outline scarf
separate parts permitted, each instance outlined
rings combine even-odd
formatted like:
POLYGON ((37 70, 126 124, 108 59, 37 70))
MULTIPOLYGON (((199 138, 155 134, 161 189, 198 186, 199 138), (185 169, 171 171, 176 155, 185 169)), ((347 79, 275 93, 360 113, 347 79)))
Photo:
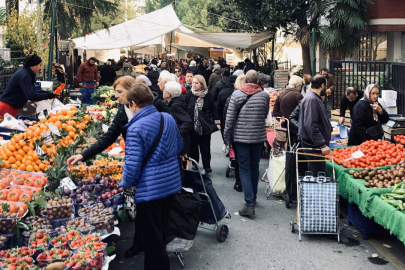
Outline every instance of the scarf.
MULTIPOLYGON (((364 95, 362 99, 360 99, 366 102, 366 103, 371 105, 372 104, 378 103, 377 101, 375 102, 371 101, 370 94, 372 89, 375 87, 380 88, 377 85, 373 84, 369 84, 364 92, 364 95)), ((373 110, 373 117, 374 121, 378 122, 378 118, 377 111, 375 110, 373 110)))
POLYGON ((199 120, 199 111, 201 111, 204 104, 204 98, 208 92, 208 89, 203 90, 199 91, 194 91, 196 90, 192 89, 192 94, 198 97, 195 104, 194 113, 194 128, 195 132, 199 135, 203 135, 203 130, 201 124, 199 120))

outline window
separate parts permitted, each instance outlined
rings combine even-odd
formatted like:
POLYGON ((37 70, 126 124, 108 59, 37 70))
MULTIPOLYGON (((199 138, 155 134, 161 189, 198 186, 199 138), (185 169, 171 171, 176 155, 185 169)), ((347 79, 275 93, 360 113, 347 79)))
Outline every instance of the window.
POLYGON ((359 50, 359 61, 386 61, 387 57, 387 33, 379 32, 372 33, 362 34, 359 50))

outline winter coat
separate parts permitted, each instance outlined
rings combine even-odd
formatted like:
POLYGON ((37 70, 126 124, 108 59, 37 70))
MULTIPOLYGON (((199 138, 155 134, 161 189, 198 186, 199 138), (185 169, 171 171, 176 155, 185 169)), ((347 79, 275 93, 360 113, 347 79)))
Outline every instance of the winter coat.
POLYGON ((153 92, 157 93, 160 99, 163 99, 163 92, 158 85, 154 84, 153 83, 150 87, 149 85, 150 90, 153 92))
MULTIPOLYGON (((289 118, 289 117, 292 112, 297 106, 299 102, 303 97, 296 89, 292 88, 286 88, 285 90, 280 93, 275 102, 274 108, 273 111, 273 115, 276 117, 282 117, 289 118)), ((290 131, 290 133, 294 134, 298 134, 298 129, 297 129, 291 124, 289 125, 290 131)), ((284 128, 288 125, 283 125, 284 128)))
POLYGON ((183 150, 182 155, 186 154, 189 155, 190 143, 190 133, 193 128, 193 121, 188 113, 186 104, 184 96, 181 96, 171 99, 168 105, 171 114, 176 122, 182 138, 184 147, 183 150))
POLYGON ((353 115, 354 107, 358 102, 364 96, 364 92, 359 90, 357 91, 358 95, 355 101, 351 102, 346 96, 346 94, 343 95, 341 99, 340 106, 340 117, 345 117, 345 113, 347 108, 349 109, 351 118, 353 118, 353 115))
POLYGON ((116 76, 116 72, 114 68, 110 65, 106 65, 101 69, 100 76, 101 76, 100 85, 111 84, 113 84, 115 80, 116 76))
POLYGON ((102 136, 96 143, 92 145, 88 148, 84 150, 81 154, 83 156, 83 160, 87 160, 102 152, 112 144, 116 141, 121 133, 125 141, 126 138, 126 129, 123 128, 128 124, 128 118, 124 106, 120 104, 116 115, 112 123, 108 129, 108 131, 104 134, 102 136))
POLYGON ((185 77, 186 76, 182 75, 179 77, 179 81, 178 81, 180 85, 184 85, 183 84, 185 81, 185 77))
POLYGON ((213 98, 216 103, 218 100, 218 96, 221 91, 225 88, 228 87, 228 82, 229 76, 224 76, 226 77, 222 77, 220 81, 215 84, 213 91, 213 98))
POLYGON ((128 188, 132 186, 136 186, 135 199, 136 203, 140 203, 165 198, 180 191, 181 187, 180 169, 177 157, 181 152, 183 148, 183 141, 177 128, 176 123, 172 116, 166 113, 161 113, 164 117, 164 127, 162 136, 155 151, 143 169, 142 168, 142 162, 153 145, 158 136, 160 127, 161 115, 153 105, 148 105, 136 113, 125 127, 127 132, 125 155, 125 163, 123 167, 122 181, 120 183, 121 187, 128 188))
POLYGON ((35 90, 34 85, 36 78, 35 73, 29 68, 23 67, 14 74, 11 78, 7 84, 5 89, 0 97, 0 101, 8 104, 16 109, 20 109, 24 107, 28 100, 33 101, 38 101, 45 100, 51 97, 51 92, 40 90, 35 90))
POLYGON ((189 68, 193 73, 195 75, 201 75, 201 72, 199 68, 195 66, 191 66, 193 67, 189 67, 189 68))
POLYGON ((146 76, 148 77, 152 84, 152 85, 156 85, 157 86, 159 76, 160 76, 159 72, 152 69, 151 69, 146 76))
POLYGON ((80 65, 80 66, 77 72, 77 78, 80 83, 84 81, 85 82, 90 83, 95 81, 97 82, 99 81, 97 69, 97 65, 94 64, 92 65, 89 64, 89 61, 87 61, 80 65))
MULTIPOLYGON (((204 103, 202 108, 202 112, 209 118, 213 117, 215 124, 220 124, 220 120, 217 109, 212 97, 212 93, 208 92, 206 96, 204 98, 204 103)), ((193 94, 190 90, 185 97, 186 104, 187 106, 187 110, 192 120, 194 126, 194 116, 195 104, 198 98, 198 97, 193 94)))
MULTIPOLYGON (((372 138, 367 134, 366 130, 369 128, 374 126, 378 124, 378 122, 374 121, 373 114, 373 110, 369 104, 363 100, 359 100, 354 107, 354 109, 348 145, 358 145, 372 138)), ((389 121, 389 117, 387 112, 383 109, 383 114, 377 113, 378 118, 379 122, 384 124, 389 121)), ((383 108, 380 103, 379 105, 382 109, 383 108)))
POLYGON ((225 107, 227 100, 233 93, 235 91, 234 86, 233 84, 228 83, 224 89, 220 92, 218 96, 217 107, 218 114, 220 118, 221 122, 221 128, 224 128, 225 124, 224 118, 224 114, 226 114, 225 107))
POLYGON ((328 73, 326 77, 327 82, 326 87, 326 89, 330 89, 333 92, 335 88, 335 80, 333 76, 333 75, 328 73))
MULTIPOLYGON (((299 126, 299 114, 302 100, 300 100, 298 104, 291 114, 290 114, 289 118, 290 124, 294 126, 297 130, 299 126)), ((328 112, 328 107, 325 101, 323 101, 325 108, 328 112)), ((329 119, 329 116, 328 117, 329 119)))
POLYGON ((191 91, 192 85, 190 84, 189 86, 185 81, 182 86, 186 88, 187 93, 191 91))
POLYGON ((208 87, 210 91, 213 91, 214 87, 215 87, 216 83, 220 81, 222 77, 221 75, 221 71, 219 70, 215 70, 210 76, 208 84, 208 87))
POLYGON ((202 74, 207 84, 208 82, 209 84, 209 80, 212 73, 213 73, 211 69, 207 68, 208 69, 204 70, 203 74, 202 74))
POLYGON ((227 112, 224 133, 224 141, 228 146, 232 141, 242 143, 250 144, 263 142, 267 140, 265 121, 269 111, 269 95, 262 90, 260 86, 252 83, 245 83, 240 90, 233 91, 227 112), (238 110, 248 95, 252 95, 240 111, 239 115, 236 114, 238 110))
POLYGON ((308 91, 305 96, 302 100, 299 115, 299 123, 298 134, 302 141, 308 145, 310 145, 314 148, 322 148, 329 145, 331 137, 332 128, 329 119, 328 120, 326 109, 321 97, 312 91, 308 91))

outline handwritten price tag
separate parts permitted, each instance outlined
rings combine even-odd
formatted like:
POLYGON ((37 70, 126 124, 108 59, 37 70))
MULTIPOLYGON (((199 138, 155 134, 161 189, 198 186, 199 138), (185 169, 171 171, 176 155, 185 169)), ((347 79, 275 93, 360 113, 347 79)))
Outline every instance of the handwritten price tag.
POLYGON ((42 148, 37 145, 35 151, 39 156, 43 155, 44 154, 46 153, 41 149, 42 148))
POLYGON ((50 133, 51 132, 45 132, 40 135, 44 138, 45 138, 44 142, 48 143, 52 143, 53 141, 53 139, 50 133))
POLYGON ((364 153, 360 150, 359 150, 355 152, 350 155, 355 159, 357 159, 364 156, 364 153))
POLYGON ((58 136, 61 136, 59 131, 57 127, 53 125, 49 124, 48 125, 48 126, 52 133, 58 136))
POLYGON ((102 127, 103 132, 106 133, 107 132, 109 127, 107 125, 103 124, 102 127))
POLYGON ((65 177, 67 178, 63 178, 60 183, 61 183, 61 186, 65 187, 71 190, 73 190, 77 188, 75 184, 73 182, 69 177, 65 177))

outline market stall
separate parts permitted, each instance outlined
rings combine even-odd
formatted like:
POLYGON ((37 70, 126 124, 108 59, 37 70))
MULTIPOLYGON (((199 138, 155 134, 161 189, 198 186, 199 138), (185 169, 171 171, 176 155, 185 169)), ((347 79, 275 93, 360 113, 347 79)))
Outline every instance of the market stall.
POLYGON ((0 268, 32 270, 38 269, 108 269, 109 262, 115 257, 108 255, 116 249, 111 244, 110 235, 119 235, 118 220, 125 221, 127 218, 124 209, 123 189, 118 187, 122 174, 122 158, 125 145, 122 140, 109 147, 109 153, 106 152, 85 163, 70 168, 66 167, 66 158, 95 142, 105 131, 116 113, 115 103, 109 102, 107 93, 107 101, 89 108, 83 107, 79 109, 61 104, 54 108, 52 104, 48 115, 41 113, 41 119, 27 121, 13 120, 13 130, 2 126, 2 136, 11 138, 1 141, 0 186, 0 268), (95 112, 106 113, 100 117, 95 112))
MULTIPOLYGON (((405 243, 405 231, 402 224, 405 220, 405 214, 402 199, 397 198, 401 198, 403 190, 398 187, 405 182, 405 158, 404 145, 400 143, 392 143, 381 141, 368 141, 357 147, 342 148, 333 150, 334 157, 338 164, 335 164, 334 168, 336 176, 339 181, 339 192, 340 196, 348 200, 349 206, 348 217, 349 223, 353 223, 363 233, 363 237, 366 238, 368 233, 374 233, 382 231, 377 225, 377 223, 394 235, 401 241, 405 243), (394 194, 394 198, 385 198, 390 194, 394 194)), ((329 161, 327 164, 328 175, 332 175, 332 163, 329 161)), ((399 136, 398 140, 403 139, 399 136)))

